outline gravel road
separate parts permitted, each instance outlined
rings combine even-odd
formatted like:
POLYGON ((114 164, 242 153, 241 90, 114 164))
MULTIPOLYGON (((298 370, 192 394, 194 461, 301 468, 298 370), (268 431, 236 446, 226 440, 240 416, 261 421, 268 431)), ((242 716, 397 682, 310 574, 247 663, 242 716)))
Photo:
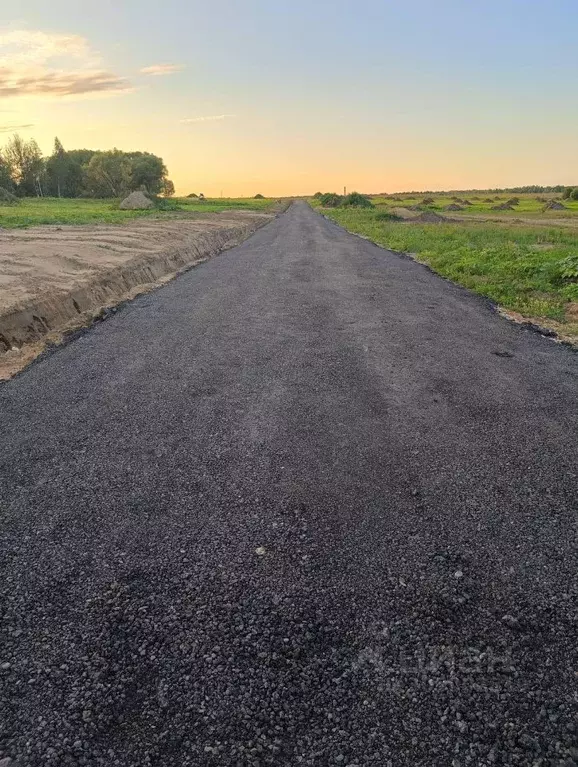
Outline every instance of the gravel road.
POLYGON ((484 302, 413 262, 346 233, 299 202, 247 241, 134 303, 0 387, 0 631, 0 765, 163 767, 250 765, 375 765, 383 767, 456 767, 492 765, 575 767, 578 763, 578 644, 577 601, 578 355, 501 318, 484 302))

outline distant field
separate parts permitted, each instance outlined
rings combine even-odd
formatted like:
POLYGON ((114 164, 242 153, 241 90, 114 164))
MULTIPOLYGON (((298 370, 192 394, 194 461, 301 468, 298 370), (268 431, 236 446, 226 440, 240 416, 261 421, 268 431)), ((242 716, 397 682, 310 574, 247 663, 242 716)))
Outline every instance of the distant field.
POLYGON ((462 213, 446 212, 442 209, 452 202, 446 197, 436 197, 433 205, 424 207, 456 220, 439 224, 396 220, 386 218, 395 209, 417 205, 423 197, 405 197, 402 202, 380 197, 373 198, 373 209, 345 208, 320 209, 323 213, 350 231, 366 236, 377 243, 393 250, 415 254, 437 272, 494 301, 501 306, 529 318, 541 320, 553 327, 564 336, 578 340, 578 203, 564 203, 569 210, 543 212, 544 203, 519 195, 521 200, 515 211, 491 211, 490 207, 500 202, 484 203, 470 200, 475 204, 462 213))
POLYGON ((424 199, 428 197, 435 201, 431 204, 422 206, 426 209, 450 216, 459 215, 476 215, 509 218, 525 217, 529 215, 537 217, 556 218, 571 218, 576 216, 578 221, 578 201, 562 200, 559 194, 497 194, 489 192, 476 193, 474 194, 462 192, 450 195, 396 195, 394 200, 391 196, 384 197, 376 196, 372 198, 374 206, 390 208, 421 205, 424 199), (492 207, 506 203, 510 199, 515 197, 519 198, 519 204, 513 206, 513 210, 497 211, 492 207), (553 199, 565 206, 566 210, 554 210, 544 211, 546 202, 553 199), (458 204, 464 211, 446 211, 447 206, 458 204), (461 200, 471 203, 471 205, 462 204, 453 200, 451 196, 457 196, 461 200), (492 197, 491 203, 484 201, 492 197))
POLYGON ((253 199, 249 198, 235 199, 222 198, 199 201, 194 198, 179 198, 163 201, 161 210, 129 211, 118 210, 119 200, 71 199, 45 198, 25 198, 15 205, 0 205, 0 227, 9 228, 17 228, 40 225, 93 224, 101 223, 112 224, 120 223, 144 216, 166 216, 170 214, 208 212, 217 212, 227 210, 244 210, 268 212, 277 202, 272 199, 253 199))

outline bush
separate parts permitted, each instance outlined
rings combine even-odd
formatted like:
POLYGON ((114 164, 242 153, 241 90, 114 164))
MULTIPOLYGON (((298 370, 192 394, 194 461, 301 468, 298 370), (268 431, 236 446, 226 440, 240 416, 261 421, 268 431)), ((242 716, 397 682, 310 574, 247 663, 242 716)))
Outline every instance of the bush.
POLYGON ((578 187, 576 187, 571 193, 570 198, 574 201, 578 201, 578 187))
POLYGON ((335 193, 326 193, 321 195, 320 200, 322 207, 335 208, 341 205, 342 200, 341 196, 335 193))
POLYGON ((572 255, 560 261, 557 265, 560 277, 565 280, 578 280, 578 255, 572 255))
POLYGON ((366 208, 373 207, 371 200, 366 196, 356 192, 352 192, 352 193, 348 195, 342 200, 341 205, 344 207, 364 207, 366 208))
POLYGON ((562 194, 562 198, 565 199, 570 199, 572 194, 575 190, 571 187, 566 187, 563 192, 562 194))
POLYGON ((191 193, 187 195, 187 198, 198 198, 198 195, 195 193, 191 193))
POLYGON ((0 187, 0 205, 11 205, 19 203, 19 199, 9 191, 2 187, 0 187))
POLYGON ((258 194, 255 195, 254 199, 265 199, 263 195, 258 193, 258 194))

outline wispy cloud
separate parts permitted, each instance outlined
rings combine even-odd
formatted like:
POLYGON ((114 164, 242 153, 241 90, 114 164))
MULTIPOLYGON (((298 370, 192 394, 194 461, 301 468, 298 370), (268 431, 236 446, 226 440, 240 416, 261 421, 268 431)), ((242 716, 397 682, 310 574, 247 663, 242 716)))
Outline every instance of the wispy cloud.
POLYGON ((145 75, 152 76, 159 76, 168 75, 182 70, 184 66, 175 64, 158 64, 145 67, 140 70, 140 73, 145 75))
POLYGON ((180 123, 185 124, 199 123, 206 122, 217 121, 221 121, 226 119, 236 117, 232 114, 223 114, 221 115, 203 116, 180 119, 180 123))
POLYGON ((0 30, 0 98, 31 97, 75 97, 96 94, 127 92, 132 88, 127 79, 103 68, 100 55, 92 49, 87 39, 78 35, 70 35, 31 30, 12 30, 0 30))
POLYGON ((24 96, 73 96, 93 93, 114 92, 120 92, 130 90, 130 85, 126 79, 108 72, 60 71, 49 71, 24 74, 16 70, 1 68, 0 73, 0 98, 24 96))
POLYGON ((35 126, 32 124, 18 124, 16 125, 0 125, 0 133, 4 133, 28 129, 35 126))

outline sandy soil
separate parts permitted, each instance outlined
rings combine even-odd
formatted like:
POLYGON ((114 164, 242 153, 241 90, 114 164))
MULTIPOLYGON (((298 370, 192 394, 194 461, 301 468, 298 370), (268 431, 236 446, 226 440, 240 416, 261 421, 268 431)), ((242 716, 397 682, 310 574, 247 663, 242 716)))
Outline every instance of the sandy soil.
POLYGON ((19 368, 22 360, 38 353, 47 337, 87 323, 98 312, 166 280, 180 271, 240 242, 273 216, 268 214, 240 211, 202 215, 193 219, 137 220, 127 225, 71 226, 48 226, 0 231, 0 378, 6 377, 1 368, 19 368))

